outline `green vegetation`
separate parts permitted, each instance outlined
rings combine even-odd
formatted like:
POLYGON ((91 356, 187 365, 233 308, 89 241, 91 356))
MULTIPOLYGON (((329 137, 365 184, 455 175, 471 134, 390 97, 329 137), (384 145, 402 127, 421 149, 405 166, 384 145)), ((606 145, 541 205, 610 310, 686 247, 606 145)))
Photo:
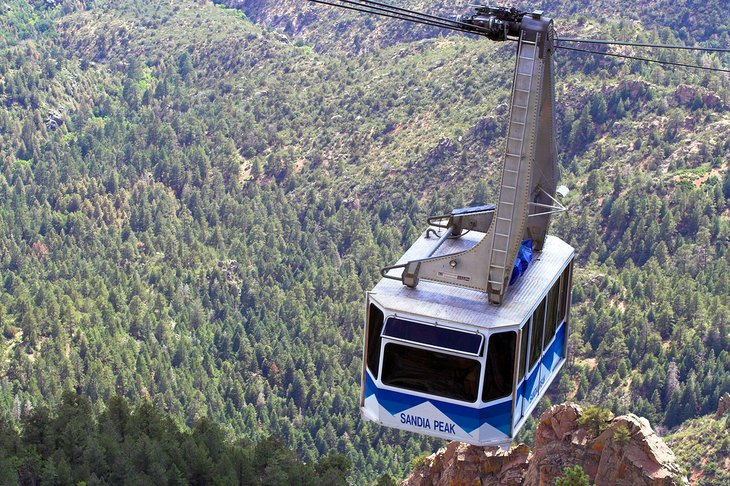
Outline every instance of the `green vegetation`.
POLYGON ((630 442, 631 438, 631 433, 627 427, 623 424, 616 427, 613 438, 615 442, 621 446, 625 446, 630 442))
POLYGON ((729 414, 716 419, 713 414, 688 420, 671 433, 663 438, 675 453, 678 462, 697 485, 730 485, 730 471, 728 467, 728 457, 730 457, 730 438, 728 434, 729 414))
POLYGON ((572 467, 565 467, 563 476, 556 478, 555 486, 590 486, 590 479, 579 464, 572 467))
MULTIPOLYGON (((249 21, 230 10, 186 0, 170 4, 127 0, 108 2, 4 2, 0 24, 0 415, 20 430, 37 409, 63 407, 62 391, 72 388, 87 398, 96 418, 117 394, 131 401, 133 410, 148 402, 188 435, 205 418, 231 436, 259 443, 274 433, 307 464, 320 464, 328 454, 341 454, 352 466, 350 480, 358 484, 404 476, 415 457, 434 451, 443 441, 389 430, 363 422, 358 413, 363 295, 424 227, 424 216, 491 200, 504 140, 503 120, 511 69, 511 48, 457 36, 441 37, 400 24, 384 34, 359 17, 343 17, 335 42, 324 45, 329 32, 307 31, 295 39, 249 21), (359 35, 362 49, 355 54, 338 43, 359 35)), ((723 76, 560 52, 558 116, 563 182, 573 189, 566 201, 571 211, 557 218, 552 230, 578 248, 570 363, 543 405, 568 398, 604 405, 616 414, 630 410, 671 428, 714 409, 720 394, 730 390, 730 248, 729 81, 723 76)), ((571 17, 560 27, 598 37, 672 41, 660 27, 571 17)), ((677 53, 675 60, 719 62, 719 57, 677 53)), ((277 8, 299 8, 299 3, 283 2, 277 8)))
POLYGON ((595 406, 588 406, 578 420, 578 424, 582 427, 587 428, 595 436, 599 435, 602 432, 608 427, 609 423, 613 418, 613 413, 607 409, 595 406))
POLYGON ((127 401, 119 397, 110 398, 101 414, 95 415, 89 398, 65 391, 58 407, 52 411, 42 407, 28 412, 23 419, 20 433, 7 421, 0 422, 0 484, 33 484, 64 485, 72 484, 245 485, 290 484, 313 485, 345 485, 350 466, 346 458, 336 455, 324 457, 315 465, 304 464, 277 438, 269 437, 253 445, 245 441, 229 442, 220 426, 205 418, 198 420, 190 432, 181 431, 171 418, 162 414, 149 402, 142 402, 132 410, 127 401))

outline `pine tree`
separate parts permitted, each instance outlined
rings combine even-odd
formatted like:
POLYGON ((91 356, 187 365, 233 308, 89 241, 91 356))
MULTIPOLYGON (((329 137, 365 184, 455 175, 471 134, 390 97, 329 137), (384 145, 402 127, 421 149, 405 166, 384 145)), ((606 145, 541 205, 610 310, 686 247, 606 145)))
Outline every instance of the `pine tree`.
POLYGON ((585 473, 580 465, 575 465, 573 468, 565 467, 563 470, 563 476, 556 478, 555 483, 556 486, 590 486, 590 478, 585 473))

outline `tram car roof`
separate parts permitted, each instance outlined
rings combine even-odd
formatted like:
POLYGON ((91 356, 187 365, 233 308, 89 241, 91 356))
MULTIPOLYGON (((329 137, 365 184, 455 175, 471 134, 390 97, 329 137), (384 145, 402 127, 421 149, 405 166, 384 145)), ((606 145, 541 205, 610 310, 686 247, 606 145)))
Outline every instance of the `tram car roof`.
MULTIPOLYGON (((488 304, 487 294, 481 291, 423 280, 414 288, 410 288, 393 279, 383 278, 370 293, 373 299, 389 313, 418 316, 428 320, 445 321, 467 325, 486 330, 518 325, 527 320, 569 263, 575 252, 571 246, 555 236, 547 236, 542 252, 535 252, 529 268, 509 289, 502 304, 498 306, 488 304)), ((484 233, 471 231, 457 238, 446 241, 434 256, 444 255, 469 249, 484 237, 484 233)), ((427 238, 424 232, 400 259, 399 264, 425 257, 434 245, 435 237, 427 238)), ((390 270, 395 277, 398 270, 390 270)))

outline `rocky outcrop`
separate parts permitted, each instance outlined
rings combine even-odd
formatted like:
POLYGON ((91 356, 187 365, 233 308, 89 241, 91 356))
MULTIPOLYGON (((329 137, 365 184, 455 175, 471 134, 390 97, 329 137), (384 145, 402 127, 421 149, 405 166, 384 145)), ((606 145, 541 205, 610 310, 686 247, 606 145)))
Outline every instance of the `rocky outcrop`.
POLYGON ((446 159, 454 156, 458 149, 458 145, 453 139, 446 138, 439 141, 439 143, 425 154, 423 158, 423 161, 427 167, 435 167, 447 165, 443 163, 446 159))
POLYGON ((711 109, 720 110, 724 110, 725 106, 721 98, 716 94, 706 89, 683 85, 679 85, 676 89, 672 101, 673 106, 700 107, 703 105, 711 109))
POLYGON ((553 484, 555 478, 561 475, 564 468, 579 464, 597 486, 604 485, 626 486, 655 485, 665 486, 682 484, 681 473, 672 451, 655 433, 646 419, 630 414, 614 418, 601 433, 596 436, 578 423, 583 410, 576 404, 556 405, 543 414, 536 432, 535 449, 523 484, 539 486, 553 484))
POLYGON ((635 486, 652 485, 665 486, 686 484, 673 453, 652 429, 647 420, 632 414, 618 417, 608 422, 599 434, 579 424, 583 411, 580 406, 573 404, 561 404, 553 407, 542 415, 536 433, 534 452, 523 444, 505 452, 497 448, 472 446, 454 442, 426 459, 402 484, 406 486, 435 485, 451 486, 512 485, 545 486, 554 484, 556 478, 562 475, 564 468, 580 465, 596 486, 635 486))
POLYGON ((646 97, 650 90, 650 86, 648 82, 641 80, 629 80, 623 82, 619 85, 620 89, 623 89, 627 91, 629 96, 632 100, 635 100, 646 97))
POLYGON ((58 128, 64 124, 64 118, 63 114, 56 110, 52 109, 48 111, 48 114, 44 122, 46 126, 49 130, 54 130, 58 128))
POLYGON ((531 453, 529 447, 522 444, 506 452, 497 447, 477 447, 458 442, 450 442, 447 447, 428 457, 422 466, 416 468, 406 480, 402 482, 401 486, 441 485, 458 486, 500 485, 513 486, 522 484, 528 465, 528 459, 531 453))
POLYGON ((719 419, 724 415, 730 411, 730 393, 725 393, 719 400, 718 404, 718 408, 716 412, 715 418, 719 419))

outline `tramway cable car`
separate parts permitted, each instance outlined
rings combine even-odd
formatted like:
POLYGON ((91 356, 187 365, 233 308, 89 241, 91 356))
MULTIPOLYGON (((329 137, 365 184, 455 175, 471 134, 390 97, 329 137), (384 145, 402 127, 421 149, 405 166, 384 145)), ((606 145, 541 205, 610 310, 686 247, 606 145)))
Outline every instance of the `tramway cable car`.
POLYGON ((510 104, 506 145, 498 198, 495 205, 458 209, 445 216, 429 218, 429 227, 395 265, 383 268, 381 281, 367 294, 360 407, 363 418, 391 427, 474 444, 508 447, 566 361, 574 248, 558 238, 547 234, 551 216, 565 209, 558 200, 565 189, 556 187, 559 176, 554 124, 554 32, 551 20, 538 12, 527 13, 511 9, 478 6, 474 15, 460 20, 460 25, 471 26, 494 41, 517 40, 517 54, 510 104))

